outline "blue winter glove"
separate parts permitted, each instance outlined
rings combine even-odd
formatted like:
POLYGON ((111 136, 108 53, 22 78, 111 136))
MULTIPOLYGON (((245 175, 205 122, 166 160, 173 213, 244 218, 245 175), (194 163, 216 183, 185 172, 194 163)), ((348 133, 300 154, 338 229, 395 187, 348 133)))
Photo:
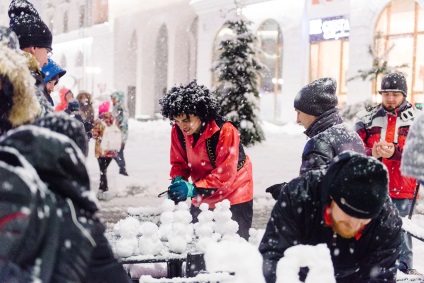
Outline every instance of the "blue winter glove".
POLYGON ((171 184, 177 183, 178 182, 182 180, 183 180, 182 176, 176 176, 176 177, 172 179, 171 184))
POLYGON ((177 178, 180 177, 180 179, 178 180, 173 180, 171 185, 168 188, 168 194, 169 198, 177 203, 183 201, 184 201, 189 197, 193 197, 197 195, 197 193, 194 185, 184 180, 183 181, 179 175, 177 178))

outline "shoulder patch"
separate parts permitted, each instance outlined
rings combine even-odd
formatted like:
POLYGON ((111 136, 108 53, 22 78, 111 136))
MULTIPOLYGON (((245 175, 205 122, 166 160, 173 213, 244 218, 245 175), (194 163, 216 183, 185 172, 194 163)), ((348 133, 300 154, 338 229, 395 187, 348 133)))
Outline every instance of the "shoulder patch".
POLYGON ((371 123, 373 117, 378 110, 379 109, 379 105, 376 106, 370 107, 368 107, 360 111, 356 114, 357 119, 361 121, 362 123, 367 124, 371 123))

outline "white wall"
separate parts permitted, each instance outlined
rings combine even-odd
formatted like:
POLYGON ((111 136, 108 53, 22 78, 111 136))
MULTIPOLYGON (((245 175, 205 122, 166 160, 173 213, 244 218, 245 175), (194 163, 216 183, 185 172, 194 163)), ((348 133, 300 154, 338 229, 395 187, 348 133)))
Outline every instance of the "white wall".
MULTIPOLYGON (((215 37, 225 21, 235 13, 234 1, 222 0, 181 0, 155 1, 120 0, 122 1, 109 1, 109 24, 98 29, 94 28, 80 29, 64 34, 54 35, 55 60, 60 60, 59 54, 66 54, 70 73, 79 71, 72 68, 77 50, 84 50, 85 66, 98 66, 102 73, 93 75, 81 74, 85 76, 85 89, 92 89, 91 76, 93 77, 93 85, 104 82, 111 88, 127 91, 128 86, 136 86, 136 116, 152 119, 157 100, 154 96, 155 90, 155 59, 156 41, 160 27, 165 24, 168 32, 168 68, 166 76, 167 89, 178 83, 186 83, 196 76, 199 83, 211 87, 212 50, 215 37), (197 38, 194 44, 190 29, 197 16, 197 38), (190 63, 196 62, 196 75, 190 70, 190 63), (134 38, 135 33, 136 50, 130 49, 130 43, 134 38), (92 39, 78 40, 82 35, 92 39)), ((365 69, 371 66, 372 59, 367 52, 368 45, 372 44, 375 23, 380 13, 390 0, 343 0, 321 1, 320 5, 311 6, 311 0, 300 1, 286 0, 252 0, 243 2, 245 6, 243 12, 247 18, 253 21, 252 29, 255 33, 262 22, 268 19, 273 19, 279 23, 282 31, 284 45, 283 54, 283 76, 284 80, 280 121, 286 123, 294 120, 293 100, 297 92, 309 81, 309 19, 337 16, 342 15, 350 19, 350 46, 348 78, 356 74, 358 69, 365 69)), ((371 82, 356 80, 348 83, 347 103, 353 103, 367 99, 371 94, 371 82)), ((77 24, 78 18, 74 12, 70 16, 70 29, 77 24)), ((77 8, 80 2, 74 4, 61 2, 57 5, 77 8)), ((55 22, 61 23, 63 15, 58 12, 54 16, 55 22)))
POLYGON ((193 9, 187 3, 187 1, 176 1, 163 7, 151 6, 150 9, 120 16, 114 20, 114 31, 116 47, 114 54, 115 62, 115 80, 120 89, 126 91, 128 85, 131 85, 131 81, 134 75, 128 72, 128 68, 123 63, 128 52, 128 42, 130 42, 132 35, 135 31, 137 38, 137 45, 136 58, 133 59, 137 61, 135 80, 137 96, 136 101, 136 116, 143 118, 153 118, 155 114, 155 106, 159 102, 155 95, 155 86, 156 42, 158 36, 159 30, 162 25, 166 26, 168 37, 168 68, 166 82, 168 89, 174 85, 188 82, 188 59, 190 46, 189 45, 188 34, 191 25, 196 16, 193 9))

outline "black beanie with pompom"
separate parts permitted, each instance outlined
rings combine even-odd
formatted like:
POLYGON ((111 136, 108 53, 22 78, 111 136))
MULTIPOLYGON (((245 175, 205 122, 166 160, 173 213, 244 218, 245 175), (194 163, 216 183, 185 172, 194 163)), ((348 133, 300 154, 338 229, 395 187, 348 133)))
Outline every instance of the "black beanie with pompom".
POLYGON ((21 49, 32 46, 34 47, 47 48, 52 49, 52 34, 48 27, 41 19, 37 11, 31 3, 26 0, 13 0, 10 4, 8 12, 10 20, 10 27, 16 34, 19 40, 20 47, 21 49))

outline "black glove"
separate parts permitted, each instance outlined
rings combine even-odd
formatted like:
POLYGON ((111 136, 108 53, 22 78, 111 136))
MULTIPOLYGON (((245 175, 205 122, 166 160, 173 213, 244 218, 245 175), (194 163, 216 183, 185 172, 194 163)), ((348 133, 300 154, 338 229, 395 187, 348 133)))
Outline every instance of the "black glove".
POLYGON ((284 186, 288 185, 287 184, 286 182, 282 182, 284 183, 276 184, 267 188, 266 191, 268 193, 270 193, 275 200, 278 200, 280 193, 284 186))

